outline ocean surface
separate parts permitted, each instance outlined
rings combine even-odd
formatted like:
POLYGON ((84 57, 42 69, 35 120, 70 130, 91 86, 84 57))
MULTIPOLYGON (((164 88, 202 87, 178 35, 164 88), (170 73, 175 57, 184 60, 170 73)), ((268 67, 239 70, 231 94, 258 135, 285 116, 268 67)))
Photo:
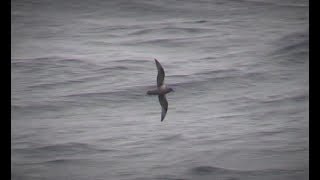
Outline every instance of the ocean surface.
POLYGON ((152 179, 201 180, 309 180, 309 3, 305 0, 115 0, 11 0, 11 95, 11 175, 13 180, 146 180, 152 179), (166 73, 165 83, 176 91, 167 94, 169 106, 167 115, 163 122, 160 121, 161 108, 157 96, 147 96, 146 92, 156 86, 157 71, 154 58, 158 59, 166 73))

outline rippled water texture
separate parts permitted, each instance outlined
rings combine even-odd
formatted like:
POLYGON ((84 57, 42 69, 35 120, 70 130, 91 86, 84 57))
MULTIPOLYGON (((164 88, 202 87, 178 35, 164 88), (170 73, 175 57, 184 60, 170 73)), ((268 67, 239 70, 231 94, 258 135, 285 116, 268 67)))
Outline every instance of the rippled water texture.
POLYGON ((11 16, 12 22, 11 39, 12 103, 11 156, 12 180, 45 179, 51 180, 62 179, 87 180, 123 179, 128 180, 167 179, 276 180, 309 179, 309 45, 309 10, 308 1, 298 0, 271 1, 253 0, 199 0, 171 1, 167 0, 111 1, 13 0, 11 16), (166 72, 165 83, 176 90, 167 95, 169 106, 166 118, 160 123, 161 108, 157 96, 147 96, 146 92, 155 87, 157 74, 154 57, 160 61, 166 72))

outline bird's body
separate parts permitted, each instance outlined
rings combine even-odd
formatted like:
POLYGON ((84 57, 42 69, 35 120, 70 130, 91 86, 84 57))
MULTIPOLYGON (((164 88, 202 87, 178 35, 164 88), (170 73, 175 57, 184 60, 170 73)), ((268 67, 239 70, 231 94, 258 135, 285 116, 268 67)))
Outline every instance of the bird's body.
POLYGON ((155 59, 155 61, 157 68, 158 72, 157 79, 157 87, 156 89, 147 91, 147 94, 150 95, 158 95, 159 101, 162 108, 161 119, 162 122, 167 112, 168 107, 168 103, 165 95, 170 92, 174 90, 173 89, 168 87, 164 84, 164 80, 165 74, 164 70, 160 63, 155 59))
POLYGON ((168 88, 164 85, 160 86, 162 87, 155 88, 157 89, 147 91, 147 94, 150 95, 164 95, 172 91, 172 89, 170 88, 168 88))

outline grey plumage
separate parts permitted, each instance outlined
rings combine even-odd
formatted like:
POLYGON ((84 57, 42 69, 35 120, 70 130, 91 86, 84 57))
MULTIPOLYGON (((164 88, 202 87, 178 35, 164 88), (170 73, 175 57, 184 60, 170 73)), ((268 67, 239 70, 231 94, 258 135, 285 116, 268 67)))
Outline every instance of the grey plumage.
POLYGON ((162 108, 161 117, 161 122, 162 122, 166 115, 168 107, 168 103, 166 97, 166 95, 158 95, 159 101, 162 108))
POLYGON ((159 62, 158 62, 156 58, 155 61, 157 68, 158 72, 157 79, 157 87, 161 87, 163 85, 164 81, 165 73, 163 68, 159 62))
POLYGON ((150 95, 158 95, 159 102, 161 106, 162 110, 161 115, 161 122, 163 121, 166 115, 168 108, 168 103, 166 98, 166 94, 174 90, 165 86, 164 81, 165 73, 163 68, 159 62, 158 63, 157 59, 154 59, 155 61, 158 72, 157 79, 157 89, 147 91, 147 94, 150 95))

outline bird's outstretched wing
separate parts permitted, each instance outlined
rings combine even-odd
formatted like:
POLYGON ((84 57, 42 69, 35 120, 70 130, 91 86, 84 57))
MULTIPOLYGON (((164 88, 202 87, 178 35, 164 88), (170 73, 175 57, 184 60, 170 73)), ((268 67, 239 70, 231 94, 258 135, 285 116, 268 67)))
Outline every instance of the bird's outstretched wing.
POLYGON ((156 58, 155 61, 157 68, 158 72, 157 79, 157 86, 159 87, 163 85, 164 81, 165 73, 163 68, 159 62, 158 62, 156 58))
POLYGON ((161 116, 161 120, 162 122, 165 117, 167 112, 168 107, 168 103, 165 95, 159 95, 158 98, 159 96, 159 101, 162 108, 161 116))

